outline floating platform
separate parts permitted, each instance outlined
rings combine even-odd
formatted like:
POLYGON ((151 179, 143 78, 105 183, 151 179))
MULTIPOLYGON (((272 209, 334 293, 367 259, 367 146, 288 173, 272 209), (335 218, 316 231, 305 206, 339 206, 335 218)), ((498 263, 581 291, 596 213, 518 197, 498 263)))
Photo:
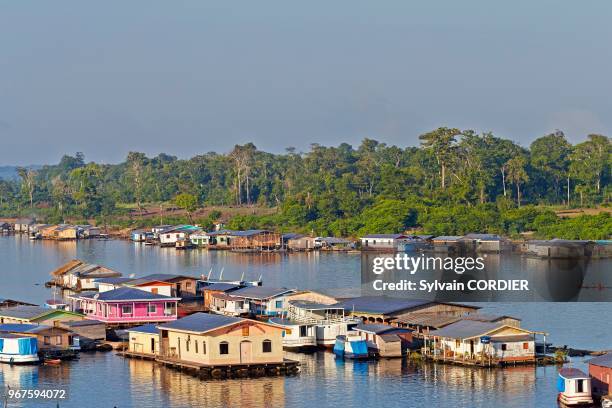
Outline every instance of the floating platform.
POLYGON ((126 351, 117 354, 125 357, 153 361, 157 363, 199 378, 203 380, 212 379, 253 378, 267 376, 289 376, 298 374, 300 363, 294 360, 286 359, 282 362, 278 363, 257 363, 214 365, 201 364, 165 357, 161 357, 149 354, 126 351))

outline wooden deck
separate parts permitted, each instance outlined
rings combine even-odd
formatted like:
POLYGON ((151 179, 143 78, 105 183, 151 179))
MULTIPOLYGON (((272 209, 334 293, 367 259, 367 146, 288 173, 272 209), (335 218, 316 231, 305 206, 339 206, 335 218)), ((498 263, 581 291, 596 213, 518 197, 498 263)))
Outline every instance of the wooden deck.
POLYGON ((295 375, 299 373, 299 362, 294 360, 286 359, 278 363, 249 363, 227 364, 218 364, 210 365, 180 360, 176 358, 126 351, 117 353, 124 357, 154 361, 159 364, 197 377, 201 379, 217 379, 236 378, 259 377, 266 376, 295 375))
POLYGON ((552 365, 557 363, 552 356, 538 356, 532 359, 512 360, 488 359, 455 359, 447 357, 445 358, 440 356, 424 355, 425 359, 438 363, 456 365, 478 367, 503 367, 525 365, 536 365, 540 366, 547 365, 552 365))

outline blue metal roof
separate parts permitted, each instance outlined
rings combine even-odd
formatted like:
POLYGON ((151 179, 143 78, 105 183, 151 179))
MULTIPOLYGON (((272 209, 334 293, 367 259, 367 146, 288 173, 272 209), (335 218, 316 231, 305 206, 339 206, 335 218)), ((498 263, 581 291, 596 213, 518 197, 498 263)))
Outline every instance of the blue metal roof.
POLYGON ((248 287, 242 288, 232 292, 232 296, 236 296, 245 298, 258 299, 267 299, 283 295, 284 294, 293 292, 295 290, 284 288, 274 288, 259 286, 250 286, 248 287))
POLYGON ((174 298, 138 289, 126 287, 123 287, 100 293, 92 293, 81 296, 94 299, 101 301, 120 301, 143 300, 159 300, 176 299, 174 298))
POLYGON ((346 299, 334 305, 336 307, 342 307, 348 311, 354 311, 377 314, 388 314, 414 308, 433 303, 435 302, 427 300, 418 300, 394 298, 383 296, 366 296, 349 299, 346 299))
POLYGON ((222 291, 224 292, 239 288, 241 287, 241 285, 232 283, 216 282, 218 283, 213 283, 202 288, 203 290, 218 291, 222 291))
POLYGON ((116 277, 114 278, 103 278, 95 279, 95 282, 99 283, 114 284, 120 284, 124 283, 135 280, 131 278, 116 277))
POLYGON ((203 333, 222 327, 243 321, 244 319, 233 317, 199 312, 177 320, 173 322, 168 323, 158 326, 161 329, 171 329, 203 333))
POLYGON ((135 332, 153 334, 158 334, 158 329, 156 324, 146 324, 141 326, 130 328, 126 331, 131 332, 135 332))
POLYGON ((29 324, 0 324, 0 332, 26 333, 33 333, 42 330, 47 329, 52 327, 45 325, 29 324))

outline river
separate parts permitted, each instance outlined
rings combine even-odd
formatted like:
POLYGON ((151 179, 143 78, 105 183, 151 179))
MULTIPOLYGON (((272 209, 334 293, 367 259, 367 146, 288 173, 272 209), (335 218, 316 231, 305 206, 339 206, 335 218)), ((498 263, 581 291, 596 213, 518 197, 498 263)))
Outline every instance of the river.
MULTIPOLYGON (((68 391, 69 399, 60 403, 60 407, 115 407, 266 406, 281 407, 344 406, 427 407, 434 406, 475 407, 548 407, 555 406, 556 367, 524 367, 509 369, 478 369, 428 364, 415 364, 400 360, 382 360, 368 363, 336 360, 330 352, 318 352, 310 355, 287 353, 287 357, 301 360, 302 372, 294 377, 205 382, 145 361, 127 360, 110 353, 83 353, 80 359, 60 366, 20 367, 0 366, 0 386, 10 385, 14 388, 62 388, 68 391)), ((0 241, 1 278, 0 297, 13 298, 40 304, 51 297, 51 290, 44 287, 50 271, 71 259, 77 258, 105 265, 129 275, 140 276, 152 273, 177 273, 198 276, 212 271, 216 278, 223 269, 223 277, 256 279, 262 276, 265 285, 318 289, 337 296, 359 295, 361 290, 360 254, 317 253, 297 254, 238 254, 221 251, 179 251, 114 240, 69 242, 31 241, 21 236, 1 236, 0 241)), ((612 303, 571 303, 516 302, 512 303, 480 303, 484 312, 502 313, 522 318, 522 327, 549 332, 549 341, 555 344, 597 350, 612 348, 612 335, 609 324, 612 313, 612 303)), ((55 406, 55 402, 30 402, 8 406, 55 406)), ((584 369, 583 361, 576 359, 573 363, 584 369)))

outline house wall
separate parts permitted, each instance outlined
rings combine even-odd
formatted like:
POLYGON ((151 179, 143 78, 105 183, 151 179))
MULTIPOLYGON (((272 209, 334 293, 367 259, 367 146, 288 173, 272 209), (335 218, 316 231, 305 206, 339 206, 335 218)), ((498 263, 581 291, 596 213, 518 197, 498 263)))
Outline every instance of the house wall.
POLYGON ((277 316, 283 313, 285 309, 286 301, 287 296, 284 295, 265 300, 259 300, 245 299, 248 304, 249 312, 255 315, 277 316))
POLYGON ((292 239, 287 242, 287 245, 288 249, 293 250, 307 250, 314 249, 315 247, 315 242, 314 238, 308 237, 301 237, 303 238, 292 239))
POLYGON ((612 389, 610 386, 612 378, 612 368, 599 366, 593 364, 589 364, 589 374, 591 377, 591 382, 593 390, 593 394, 600 396, 607 395, 612 393, 612 389))
POLYGON ((79 336, 80 340, 82 346, 97 340, 104 340, 106 337, 106 327, 104 323, 87 325, 83 326, 64 326, 61 321, 58 325, 71 331, 75 334, 79 336))
POLYGON ((175 244, 178 240, 182 240, 186 237, 186 233, 184 232, 170 232, 168 233, 163 233, 159 235, 160 243, 165 244, 175 244))
POLYGON ((61 230, 57 231, 57 238, 60 239, 77 239, 77 229, 75 228, 67 228, 69 229, 61 230))
POLYGON ((94 300, 87 303, 92 310, 87 311, 87 317, 106 322, 114 322, 118 323, 127 322, 146 322, 169 321, 176 320, 177 316, 177 312, 176 301, 167 301, 161 300, 146 302, 116 302, 108 303, 94 300), (165 312, 165 305, 174 305, 174 313, 167 315, 165 312), (123 313, 122 306, 132 306, 132 313, 123 313), (148 304, 156 306, 156 312, 148 313, 148 304))
POLYGON ((202 335, 179 332, 168 330, 168 346, 167 351, 176 358, 184 361, 210 365, 250 363, 278 363, 283 362, 282 329, 250 321, 246 321, 235 325, 202 335), (241 361, 241 342, 250 342, 250 358, 246 355, 241 361), (263 353, 263 340, 271 340, 271 352, 263 353), (220 354, 220 342, 228 342, 228 354, 220 354), (243 335, 242 327, 248 327, 248 335, 243 335), (206 342, 206 353, 203 352, 202 342, 206 342), (196 352, 196 341, 198 351, 196 352))
POLYGON ((147 284, 138 286, 135 288, 145 291, 171 297, 173 294, 172 292, 173 286, 172 284, 160 283, 156 283, 154 284, 147 284))
POLYGON ((157 334, 135 332, 129 331, 129 351, 133 352, 153 355, 159 352, 160 348, 159 339, 159 335, 157 334))
POLYGON ((180 297, 189 296, 196 296, 197 284, 197 280, 194 278, 176 278, 169 281, 176 286, 177 292, 174 296, 182 296, 180 297))
POLYGON ((361 241, 363 249, 368 250, 395 250, 397 247, 397 243, 395 239, 385 238, 362 238, 361 241))
POLYGON ((74 340, 74 338, 78 336, 73 333, 66 330, 55 328, 37 333, 38 346, 40 350, 51 349, 69 349, 74 340))

